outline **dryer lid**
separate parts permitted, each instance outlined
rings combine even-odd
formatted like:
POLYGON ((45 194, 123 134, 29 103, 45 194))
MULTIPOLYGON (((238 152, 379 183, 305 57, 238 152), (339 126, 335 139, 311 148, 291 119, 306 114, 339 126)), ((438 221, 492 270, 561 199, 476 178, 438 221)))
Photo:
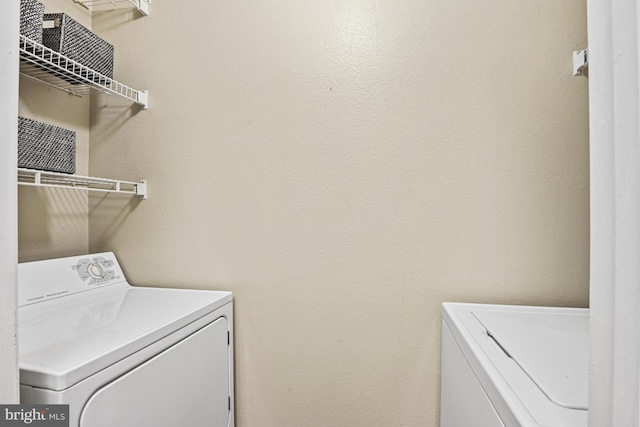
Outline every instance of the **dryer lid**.
POLYGON ((496 311, 473 310, 473 314, 486 329, 488 333, 499 345, 523 370, 546 396, 552 402, 565 408, 586 410, 588 405, 588 369, 589 316, 585 312, 580 314, 496 311))
POLYGON ((230 302, 232 297, 230 292, 132 287, 125 282, 90 291, 20 307, 19 312, 19 352, 21 384, 54 390, 63 390, 162 338, 230 302))

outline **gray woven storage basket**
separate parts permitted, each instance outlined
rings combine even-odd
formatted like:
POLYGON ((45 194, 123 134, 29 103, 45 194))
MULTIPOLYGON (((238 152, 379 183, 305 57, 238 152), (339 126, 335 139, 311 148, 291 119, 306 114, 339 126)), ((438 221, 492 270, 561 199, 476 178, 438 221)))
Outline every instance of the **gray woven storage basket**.
POLYGON ((43 21, 54 21, 54 28, 44 28, 42 43, 47 47, 93 70, 110 78, 113 78, 114 47, 110 44, 65 14, 60 13, 56 14, 44 14, 43 21))
POLYGON ((75 174, 76 142, 76 135, 74 131, 27 118, 19 117, 18 130, 18 167, 75 174))
POLYGON ((44 5, 35 0, 20 0, 20 34, 38 43, 42 44, 43 25, 44 5))

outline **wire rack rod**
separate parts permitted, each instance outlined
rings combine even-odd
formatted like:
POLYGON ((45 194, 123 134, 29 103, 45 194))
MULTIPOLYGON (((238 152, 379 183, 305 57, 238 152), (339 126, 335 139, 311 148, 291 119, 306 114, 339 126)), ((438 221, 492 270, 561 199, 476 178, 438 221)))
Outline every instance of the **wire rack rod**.
POLYGON ((148 93, 131 88, 91 69, 20 34, 20 73, 64 91, 79 96, 87 95, 91 88, 104 93, 117 95, 130 100, 147 109, 148 105, 148 93))
POLYGON ((80 4, 90 10, 101 10, 113 8, 117 8, 123 5, 130 7, 132 6, 138 10, 141 13, 146 16, 149 14, 149 6, 151 2, 150 0, 74 0, 74 2, 80 4))
POLYGON ((103 178, 83 176, 21 168, 18 168, 18 185, 35 186, 54 188, 104 192, 137 195, 143 199, 147 199, 147 188, 146 181, 135 182, 103 178))

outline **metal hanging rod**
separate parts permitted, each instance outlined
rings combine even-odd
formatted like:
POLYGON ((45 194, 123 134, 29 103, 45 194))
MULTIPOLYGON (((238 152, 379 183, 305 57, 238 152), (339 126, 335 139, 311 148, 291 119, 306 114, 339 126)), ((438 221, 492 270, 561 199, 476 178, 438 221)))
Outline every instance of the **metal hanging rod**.
POLYGON ((132 6, 136 8, 143 16, 148 16, 149 12, 149 7, 152 0, 74 0, 74 2, 80 4, 90 10, 102 10, 112 8, 116 8, 123 3, 128 6, 132 6))
POLYGON ((135 182, 103 178, 74 175, 21 168, 18 168, 18 185, 35 186, 54 188, 115 193, 128 194, 139 196, 142 199, 147 199, 147 185, 146 180, 135 182))
POLYGON ((91 88, 104 93, 121 96, 134 102, 144 109, 148 109, 148 92, 131 88, 70 59, 65 56, 21 35, 20 36, 20 70, 22 74, 77 96, 83 96, 89 93, 91 88))

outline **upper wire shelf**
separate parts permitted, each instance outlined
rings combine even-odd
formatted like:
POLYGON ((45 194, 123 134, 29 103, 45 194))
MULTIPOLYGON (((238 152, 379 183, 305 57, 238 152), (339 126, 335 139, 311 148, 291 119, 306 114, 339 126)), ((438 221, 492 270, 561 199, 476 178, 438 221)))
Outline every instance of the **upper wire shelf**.
POLYGON ((149 7, 152 0, 74 0, 74 2, 80 4, 90 10, 103 10, 117 8, 122 5, 135 8, 146 17, 149 13, 149 7))
POLYGON ((144 109, 148 109, 148 92, 134 89, 116 81, 85 66, 20 34, 20 72, 24 75, 77 96, 83 96, 89 94, 91 88, 104 93, 118 95, 134 102, 144 109))
POLYGON ((105 192, 136 195, 143 199, 147 199, 147 185, 145 179, 139 182, 135 182, 103 178, 91 177, 61 173, 22 168, 18 168, 18 184, 20 185, 79 190, 105 192))

